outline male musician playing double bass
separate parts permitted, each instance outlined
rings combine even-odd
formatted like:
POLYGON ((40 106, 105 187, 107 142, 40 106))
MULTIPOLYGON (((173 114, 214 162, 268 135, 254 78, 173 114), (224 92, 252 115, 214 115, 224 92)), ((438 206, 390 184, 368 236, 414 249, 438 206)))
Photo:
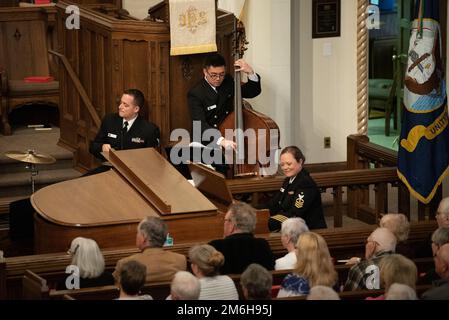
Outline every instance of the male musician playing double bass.
MULTIPOLYGON (((234 80, 232 76, 226 73, 225 69, 226 65, 225 59, 219 53, 212 53, 206 57, 203 70, 204 78, 194 87, 188 92, 188 102, 191 112, 192 120, 201 122, 201 133, 208 129, 218 129, 223 120, 234 110, 234 80)), ((261 93, 261 89, 260 76, 254 72, 253 68, 243 60, 239 59, 233 64, 238 67, 237 71, 245 72, 248 76, 248 82, 242 84, 242 98, 253 98, 257 96, 261 93)), ((223 136, 216 139, 201 139, 201 144, 221 148, 236 148, 235 142, 231 140, 226 140, 223 136)))

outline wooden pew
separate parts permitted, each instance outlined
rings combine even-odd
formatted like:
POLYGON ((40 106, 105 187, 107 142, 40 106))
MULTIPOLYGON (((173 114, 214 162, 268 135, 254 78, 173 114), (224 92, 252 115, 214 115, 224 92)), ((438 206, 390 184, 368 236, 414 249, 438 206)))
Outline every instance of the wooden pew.
MULTIPOLYGON (((47 280, 49 286, 52 287, 56 283, 66 278, 65 269, 70 263, 71 258, 65 253, 53 253, 47 254, 6 258, 6 276, 7 298, 12 299, 18 299, 21 295, 21 279, 27 269, 43 277, 47 280)), ((336 260, 349 258, 353 256, 363 256, 365 241, 371 232, 374 230, 375 226, 368 226, 356 229, 340 228, 316 230, 316 232, 322 235, 327 243, 331 254, 336 260)), ((409 238, 410 244, 427 243, 431 234, 437 227, 436 221, 426 221, 428 222, 412 223, 409 238)), ((103 251, 105 259, 105 263, 107 271, 113 271, 118 260, 129 256, 138 252, 138 248, 121 248, 123 249, 107 250, 103 251)), ((280 234, 257 235, 267 240, 275 256, 278 257, 285 255, 286 251, 282 246, 280 239, 280 234)), ((191 243, 176 244, 172 247, 164 248, 188 256, 188 251, 193 245, 205 242, 195 242, 191 243)), ((1 263, 0 265, 0 280, 1 278, 1 263)))
POLYGON ((6 293, 6 278, 7 280, 6 271, 6 261, 3 257, 0 257, 0 300, 2 300, 6 299, 7 294, 6 293))
POLYGON ((113 300, 118 298, 120 292, 119 288, 113 285, 108 286, 94 287, 89 288, 85 288, 74 290, 55 290, 53 289, 49 291, 49 298, 52 300, 106 300, 113 300))
MULTIPOLYGON (((375 289, 373 290, 361 290, 353 291, 339 292, 339 296, 341 300, 364 300, 369 297, 377 297, 385 293, 385 289, 375 289)), ((431 285, 421 285, 416 287, 416 292, 418 298, 426 291, 432 287, 431 285)), ((275 298, 274 300, 292 300, 296 301, 297 300, 306 300, 306 296, 300 296, 296 297, 275 298)))
POLYGON ((46 280, 33 272, 29 270, 26 270, 24 275, 22 279, 22 300, 44 300, 48 299, 49 288, 48 288, 46 280))
MULTIPOLYGON (((114 285, 86 288, 75 290, 57 290, 53 289, 49 290, 45 279, 26 269, 23 284, 23 299, 40 299, 63 300, 67 299, 84 300, 110 300, 118 298, 119 294, 119 289, 114 285)), ((170 281, 147 283, 141 290, 142 294, 147 294, 152 296, 154 300, 165 300, 170 293, 170 281)), ((344 292, 340 293, 341 298, 350 300, 361 299, 370 296, 374 297, 384 293, 381 289, 379 294, 379 292, 371 290, 361 290, 353 292, 344 292)), ((285 277, 294 270, 275 270, 271 272, 273 279, 273 286, 280 285, 285 277)), ((335 268, 338 274, 338 281, 341 286, 346 282, 348 272, 351 266, 343 265, 336 265, 335 268)), ((414 260, 419 272, 427 270, 433 263, 433 258, 426 258, 424 259, 418 259, 414 260)), ((230 274, 229 276, 234 282, 238 290, 240 299, 244 299, 240 283, 241 274, 230 274)), ((420 294, 429 288, 431 284, 424 284, 417 287, 417 292, 420 294), (420 292, 418 288, 422 289, 420 292)))

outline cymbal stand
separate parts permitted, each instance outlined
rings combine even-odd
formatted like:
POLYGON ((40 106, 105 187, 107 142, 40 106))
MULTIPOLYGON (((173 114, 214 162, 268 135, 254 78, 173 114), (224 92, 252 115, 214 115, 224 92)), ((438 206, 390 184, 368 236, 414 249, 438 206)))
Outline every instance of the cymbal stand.
POLYGON ((35 178, 38 174, 38 171, 35 164, 33 163, 28 163, 25 168, 30 170, 31 177, 30 175, 31 181, 31 186, 32 194, 34 194, 35 190, 35 178))

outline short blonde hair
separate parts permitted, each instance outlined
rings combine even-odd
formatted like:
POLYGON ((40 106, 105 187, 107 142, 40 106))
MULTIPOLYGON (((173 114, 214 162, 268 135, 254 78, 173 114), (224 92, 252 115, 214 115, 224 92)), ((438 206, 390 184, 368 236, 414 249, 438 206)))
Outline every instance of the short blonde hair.
POLYGON ((219 274, 220 267, 222 267, 224 263, 225 259, 222 253, 218 251, 212 246, 207 244, 197 245, 193 247, 189 250, 189 258, 191 262, 198 266, 198 267, 205 277, 214 276, 219 274))
POLYGON ((79 269, 81 279, 82 278, 95 278, 100 276, 104 272, 105 264, 104 258, 102 253, 98 245, 95 240, 90 239, 81 237, 76 237, 78 238, 73 239, 70 247, 69 252, 72 256, 72 260, 71 264, 76 265, 79 269))
POLYGON ((380 272, 380 278, 384 285, 386 291, 388 291, 389 287, 394 283, 404 284, 414 289, 416 288, 417 277, 418 275, 416 266, 414 262, 407 258, 399 254, 393 254, 383 257, 379 264, 380 272))
POLYGON ((390 230, 396 237, 399 242, 407 240, 409 235, 410 229, 410 224, 407 217, 403 214, 397 213, 390 213, 383 216, 380 221, 379 225, 390 230))
POLYGON ((336 284, 338 276, 333 264, 326 242, 322 236, 313 232, 305 232, 299 236, 296 246, 297 264, 295 269, 295 273, 307 279, 310 287, 318 285, 330 286, 331 287, 336 284))

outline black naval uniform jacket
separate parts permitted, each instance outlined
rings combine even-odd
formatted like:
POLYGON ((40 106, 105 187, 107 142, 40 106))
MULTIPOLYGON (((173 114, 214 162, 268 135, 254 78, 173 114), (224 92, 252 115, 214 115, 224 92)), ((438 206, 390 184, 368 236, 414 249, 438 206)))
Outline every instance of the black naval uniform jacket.
POLYGON ((322 208, 321 194, 315 182, 306 170, 303 168, 290 185, 289 182, 290 178, 286 178, 280 190, 271 201, 269 207, 271 215, 281 214, 290 217, 299 217, 304 219, 309 229, 313 229, 326 228, 326 224, 322 208))
POLYGON ((153 147, 157 147, 159 144, 160 132, 158 127, 154 124, 145 120, 142 116, 138 116, 127 132, 122 131, 123 123, 123 119, 116 113, 112 113, 105 116, 103 120, 100 128, 93 142, 91 142, 89 150, 93 155, 102 160, 105 160, 101 154, 103 144, 109 144, 116 150, 123 150, 153 147))
MULTIPOLYGON (((204 78, 194 87, 188 92, 188 102, 191 113, 192 121, 201 121, 201 134, 208 129, 218 129, 219 126, 227 116, 230 113, 234 110, 234 78, 227 74, 221 86, 215 91, 204 78)), ((260 77, 258 74, 259 81, 257 82, 249 80, 242 85, 242 98, 253 98, 257 96, 261 93, 261 84, 260 77)), ((216 143, 219 137, 219 136, 212 139, 201 139, 201 141, 205 146, 212 142, 216 143)))

